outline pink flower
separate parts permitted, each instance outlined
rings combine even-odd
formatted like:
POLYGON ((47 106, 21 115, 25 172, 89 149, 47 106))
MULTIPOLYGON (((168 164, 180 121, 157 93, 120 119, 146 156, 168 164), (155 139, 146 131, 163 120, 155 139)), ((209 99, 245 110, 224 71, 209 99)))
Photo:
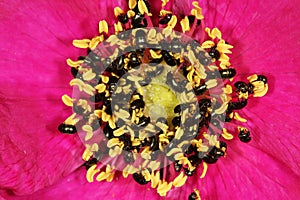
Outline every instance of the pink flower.
MULTIPOLYGON (((57 130, 57 125, 65 119, 72 111, 61 103, 61 95, 71 93, 68 83, 72 78, 64 59, 70 57, 74 59, 86 51, 72 48, 72 40, 79 38, 93 38, 97 33, 98 20, 107 19, 110 24, 114 20, 113 9, 116 5, 126 9, 126 2, 122 1, 45 1, 32 0, 28 2, 4 0, 0 2, 1 44, 0 104, 2 128, 0 148, 1 155, 0 164, 0 195, 6 199, 87 199, 91 198, 118 199, 162 199, 155 190, 137 184, 130 179, 120 178, 111 182, 87 183, 81 157, 84 147, 77 136, 60 134, 57 130)), ((252 143, 244 144, 235 139, 228 146, 226 158, 220 159, 218 163, 210 166, 204 179, 199 179, 199 175, 192 176, 185 186, 171 190, 165 199, 187 199, 193 188, 198 188, 203 199, 297 199, 300 194, 298 183, 300 179, 300 160, 299 147, 300 137, 298 133, 300 112, 298 103, 300 91, 298 84, 300 77, 298 69, 300 65, 299 40, 300 33, 298 8, 300 3, 296 0, 277 2, 267 0, 262 2, 246 1, 200 1, 207 27, 218 27, 228 42, 234 46, 231 62, 238 72, 238 79, 242 80, 254 73, 264 74, 268 77, 270 92, 262 99, 251 99, 248 106, 240 114, 248 119, 247 126, 251 130, 252 143)), ((183 15, 190 12, 191 3, 177 0, 169 5, 175 15, 183 15)), ((158 15, 160 2, 151 2, 154 17, 158 15)))

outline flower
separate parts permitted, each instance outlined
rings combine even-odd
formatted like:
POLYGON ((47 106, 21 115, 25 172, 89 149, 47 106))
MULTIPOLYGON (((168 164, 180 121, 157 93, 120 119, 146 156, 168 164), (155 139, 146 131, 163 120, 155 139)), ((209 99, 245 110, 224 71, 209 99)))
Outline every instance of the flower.
MULTIPOLYGON (((96 1, 86 3, 65 1, 42 2, 34 1, 28 2, 0 2, 1 7, 0 22, 8 31, 1 33, 1 63, 2 67, 0 92, 3 129, 1 151, 1 182, 1 195, 7 199, 15 195, 27 195, 19 198, 37 199, 64 198, 74 199, 80 195, 84 198, 112 196, 119 199, 152 198, 161 198, 153 191, 121 178, 116 182, 108 183, 104 182, 90 184, 86 183, 80 155, 83 150, 79 140, 74 136, 66 137, 57 133, 56 127, 72 110, 64 108, 60 101, 60 95, 71 92, 67 86, 71 77, 64 61, 66 57, 75 57, 86 52, 72 48, 71 43, 74 38, 92 38, 97 32, 95 26, 99 20, 99 13, 111 20, 113 7, 125 5, 120 2, 105 2, 100 4, 96 1)), ((242 75, 236 79, 244 79, 252 73, 257 72, 268 76, 271 90, 264 99, 254 99, 240 115, 249 119, 247 123, 254 140, 249 144, 237 145, 238 141, 234 140, 227 150, 227 157, 209 168, 205 180, 195 176, 182 188, 174 189, 168 193, 167 199, 186 199, 193 188, 198 188, 203 199, 231 198, 260 199, 295 199, 300 195, 296 185, 300 175, 298 147, 299 137, 297 133, 299 114, 299 107, 296 103, 299 98, 299 88, 297 84, 299 73, 296 69, 299 65, 298 40, 299 36, 297 10, 297 1, 276 2, 266 1, 260 3, 246 2, 225 2, 209 1, 201 3, 208 27, 219 27, 227 41, 234 46, 231 63, 242 75)), ((176 15, 190 12, 189 2, 186 6, 182 1, 175 1, 170 6, 176 15)))

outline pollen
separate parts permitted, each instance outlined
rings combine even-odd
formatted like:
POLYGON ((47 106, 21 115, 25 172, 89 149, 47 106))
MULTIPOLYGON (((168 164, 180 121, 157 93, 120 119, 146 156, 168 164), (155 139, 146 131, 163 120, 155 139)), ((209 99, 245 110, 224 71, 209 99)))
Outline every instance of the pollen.
MULTIPOLYGON (((62 123, 58 126, 58 130, 67 136, 78 134, 86 148, 82 156, 84 165, 87 169, 86 178, 88 182, 99 181, 113 182, 123 178, 131 179, 133 184, 138 184, 152 190, 156 190, 159 195, 165 197, 172 189, 191 185, 189 177, 197 177, 205 182, 209 165, 218 164, 218 161, 231 156, 231 148, 226 148, 235 140, 240 140, 240 144, 250 142, 252 138, 248 129, 240 125, 248 121, 239 115, 253 98, 266 95, 268 88, 267 78, 263 75, 255 74, 244 80, 235 81, 238 67, 231 63, 233 45, 227 40, 228 36, 216 27, 206 27, 202 9, 197 1, 191 2, 191 10, 186 16, 173 13, 166 9, 170 0, 161 0, 162 8, 159 13, 158 22, 154 23, 151 12, 151 2, 147 0, 128 0, 129 10, 124 10, 119 7, 112 9, 117 21, 110 23, 101 19, 98 24, 98 34, 89 39, 73 39, 73 45, 78 48, 85 49, 88 53, 74 60, 69 57, 66 61, 74 78, 69 83, 73 88, 73 96, 63 94, 62 101, 67 107, 72 107, 73 113, 62 123), (154 28, 152 24, 159 24, 159 28, 154 28), (179 28, 183 33, 176 32, 179 28), (197 35, 198 40, 192 39, 197 35)), ((186 195, 188 199, 201 199, 199 190, 190 188, 193 192, 186 195)))

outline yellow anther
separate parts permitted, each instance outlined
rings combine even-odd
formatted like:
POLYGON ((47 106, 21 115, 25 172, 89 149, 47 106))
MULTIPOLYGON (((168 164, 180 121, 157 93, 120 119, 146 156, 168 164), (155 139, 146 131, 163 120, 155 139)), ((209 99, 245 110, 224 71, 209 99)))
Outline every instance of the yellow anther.
POLYGON ((129 0, 128 5, 131 10, 135 8, 137 4, 137 1, 135 0, 129 0))
POLYGON ((223 104, 217 109, 215 111, 216 114, 221 114, 225 112, 227 110, 228 106, 228 102, 223 102, 223 104))
POLYGON ((185 16, 185 18, 180 21, 181 26, 183 34, 184 32, 185 34, 185 32, 190 30, 190 26, 189 21, 187 16, 185 16))
POLYGON ((70 82, 70 86, 77 86, 81 92, 83 90, 83 86, 86 84, 81 80, 76 78, 77 79, 72 79, 70 82))
POLYGON ((232 94, 232 86, 231 86, 228 84, 226 84, 225 88, 222 88, 225 94, 232 94))
POLYGON ((119 21, 118 23, 115 23, 114 26, 115 32, 116 34, 123 31, 122 25, 119 21))
POLYGON ((98 93, 103 93, 106 89, 106 85, 102 83, 100 85, 99 83, 96 87, 95 85, 95 89, 97 89, 98 93))
POLYGON ((99 23, 99 32, 100 34, 104 33, 108 34, 108 25, 106 21, 105 20, 101 20, 99 23))
POLYGON ((223 127, 222 132, 223 130, 222 137, 227 140, 232 140, 233 139, 233 135, 230 133, 228 131, 225 127, 224 129, 223 127))
POLYGON ((111 117, 110 115, 105 112, 102 112, 102 121, 104 122, 108 122, 111 117))
POLYGON ((171 27, 172 29, 176 26, 177 22, 177 17, 174 15, 173 15, 168 23, 168 27, 171 27))
POLYGON ((82 129, 86 132, 85 141, 90 140, 93 136, 93 130, 91 126, 89 125, 86 125, 82 126, 82 129))
POLYGON ((75 119, 76 113, 74 113, 66 119, 64 123, 67 124, 71 125, 75 125, 79 120, 80 119, 76 118, 75 119))
POLYGON ((156 59, 160 59, 162 56, 162 55, 158 53, 151 49, 150 48, 150 53, 152 58, 156 59))
POLYGON ((74 61, 69 58, 68 60, 67 58, 67 64, 71 67, 75 67, 76 68, 80 66, 81 66, 81 64, 85 61, 82 60, 74 61))
POLYGON ((226 44, 227 43, 223 40, 220 40, 217 45, 217 50, 222 53, 227 53, 231 54, 232 52, 228 49, 232 49, 233 47, 232 45, 226 44))
POLYGON ((131 18, 135 16, 135 12, 131 10, 130 9, 127 13, 127 15, 130 19, 131 18))
POLYGON ((239 121, 244 123, 247 122, 247 119, 243 118, 236 112, 234 112, 234 119, 235 119, 239 121))
POLYGON ((94 165, 92 166, 88 169, 86 173, 86 177, 87 181, 91 183, 92 182, 94 181, 94 177, 96 174, 97 173, 101 171, 98 169, 96 169, 97 165, 94 165))
POLYGON ((200 20, 204 19, 204 17, 202 13, 202 9, 199 5, 197 1, 195 1, 191 4, 195 7, 191 10, 191 15, 195 16, 196 18, 196 19, 200 20))
POLYGON ((148 164, 148 167, 153 171, 159 168, 160 166, 160 162, 152 161, 148 164))
POLYGON ((220 39, 222 38, 222 34, 220 30, 217 28, 213 28, 212 30, 209 28, 205 28, 205 30, 208 34, 209 37, 213 39, 217 38, 220 39))
POLYGON ((78 48, 88 48, 89 46, 90 40, 88 39, 84 39, 80 40, 73 40, 73 45, 78 48))
POLYGON ((160 181, 160 172, 158 172, 160 171, 156 172, 156 174, 153 172, 152 171, 151 178, 151 186, 152 188, 156 188, 158 185, 160 181))
POLYGON ((160 10, 160 16, 164 16, 168 14, 172 14, 172 12, 170 11, 164 10, 160 10))
POLYGON ((218 85, 217 80, 208 80, 206 83, 208 89, 210 89, 217 86, 218 85))
POLYGON ((82 156, 82 159, 86 161, 88 161, 91 157, 93 154, 93 152, 88 148, 86 148, 82 156))
POLYGON ((160 182, 157 188, 157 192, 158 192, 160 196, 166 196, 166 194, 172 187, 172 182, 168 183, 168 182, 163 181, 161 182, 160 182))
POLYGON ((62 96, 62 100, 65 105, 71 107, 73 106, 73 103, 74 99, 73 99, 67 95, 66 94, 62 96))
POLYGON ((101 76, 101 81, 104 83, 108 83, 109 81, 109 77, 107 76, 101 75, 100 78, 101 76))
POLYGON ((216 45, 215 44, 213 41, 209 40, 206 41, 201 44, 201 48, 207 49, 212 47, 216 45))
POLYGON ((92 50, 94 50, 98 45, 100 43, 104 40, 104 36, 102 35, 100 36, 95 37, 90 41, 89 46, 89 48, 92 50))
POLYGON ((248 77, 247 78, 249 82, 253 82, 257 80, 258 79, 258 75, 256 74, 254 74, 248 77))
POLYGON ((149 12, 147 7, 144 1, 143 0, 139 0, 138 3, 138 8, 141 14, 146 14, 144 13, 148 14, 149 12))
POLYGON ((170 1, 168 0, 162 0, 162 7, 166 6, 166 4, 170 1))
POLYGON ((120 14, 124 14, 124 11, 119 7, 115 7, 114 10, 114 14, 117 18, 120 14))
POLYGON ((187 179, 187 175, 186 177, 182 171, 178 176, 174 179, 173 184, 174 187, 182 187, 185 183, 187 179))
POLYGON ((169 156, 173 155, 177 153, 182 153, 182 150, 179 148, 173 148, 165 155, 169 156))
POLYGON ((96 76, 95 72, 94 74, 93 71, 90 69, 86 71, 83 75, 83 79, 87 81, 89 81, 95 78, 96 76))
POLYGON ((107 147, 110 148, 120 144, 120 140, 117 138, 113 138, 109 140, 107 144, 107 147))
POLYGON ((117 128, 116 127, 116 126, 113 116, 110 118, 109 118, 108 122, 110 127, 113 129, 117 128))
POLYGON ((268 89, 268 84, 265 84, 263 89, 261 90, 256 91, 254 88, 254 95, 252 96, 257 97, 261 97, 265 95, 267 93, 268 89))
POLYGON ((206 162, 203 162, 203 170, 201 175, 200 178, 204 178, 207 172, 208 166, 206 162))

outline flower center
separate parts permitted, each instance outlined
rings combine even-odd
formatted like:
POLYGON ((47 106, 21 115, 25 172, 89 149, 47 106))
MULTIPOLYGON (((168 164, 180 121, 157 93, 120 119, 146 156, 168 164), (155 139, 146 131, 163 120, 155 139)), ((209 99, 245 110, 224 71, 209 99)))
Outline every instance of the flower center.
MULTIPOLYGON (((73 108, 74 113, 59 126, 59 131, 68 134, 78 133, 86 147, 83 158, 86 162, 87 172, 86 177, 89 182, 106 180, 110 181, 121 174, 125 178, 131 176, 138 184, 145 185, 151 182, 151 187, 156 189, 161 196, 166 196, 168 191, 175 187, 181 187, 188 181, 188 177, 201 172, 200 178, 204 178, 208 169, 208 165, 216 163, 220 157, 226 157, 227 141, 233 139, 233 135, 225 125, 236 128, 240 141, 248 143, 251 139, 249 130, 241 126, 235 126, 234 121, 247 121, 238 114, 238 110, 243 109, 247 104, 249 97, 259 97, 265 95, 268 89, 266 76, 260 75, 249 76, 247 82, 232 82, 237 71, 230 65, 229 56, 232 46, 225 42, 219 29, 215 28, 211 29, 204 26, 202 11, 197 2, 193 2, 193 8, 190 15, 183 17, 180 22, 183 34, 174 31, 178 19, 171 11, 163 10, 169 1, 162 1, 163 8, 160 13, 159 28, 152 28, 150 8, 149 2, 144 0, 129 0, 129 12, 124 12, 119 6, 113 10, 119 22, 114 24, 115 33, 110 33, 107 22, 103 20, 99 24, 99 35, 92 39, 74 40, 73 44, 80 48, 88 48, 90 53, 84 57, 80 57, 77 61, 67 60, 74 78, 69 84, 74 87, 74 93, 72 98, 66 95, 62 97, 64 103, 73 108), (201 35, 201 41, 197 42, 190 38, 197 29, 201 35)), ((200 199, 199 191, 195 189, 188 199, 200 199)))

